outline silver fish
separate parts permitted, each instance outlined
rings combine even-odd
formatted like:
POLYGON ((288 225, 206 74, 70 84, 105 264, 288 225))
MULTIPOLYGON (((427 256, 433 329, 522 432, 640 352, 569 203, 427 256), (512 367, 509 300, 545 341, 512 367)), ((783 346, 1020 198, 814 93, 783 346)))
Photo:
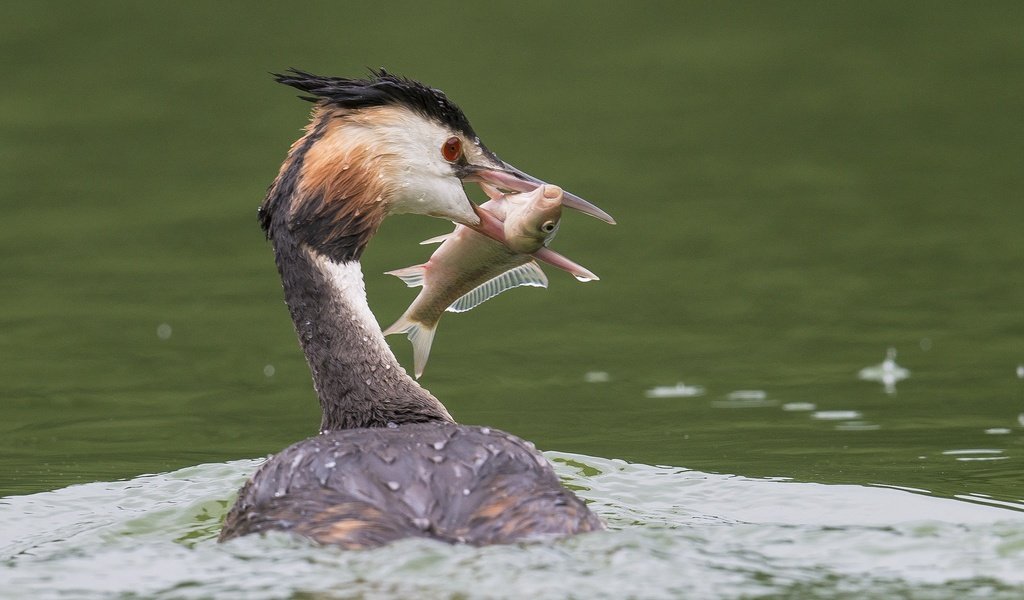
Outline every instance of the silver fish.
POLYGON ((545 247, 557 231, 562 209, 563 190, 553 185, 542 185, 534 191, 504 196, 492 189, 485 188, 492 199, 481 205, 481 216, 494 215, 498 220, 490 225, 501 228, 505 244, 459 224, 453 232, 422 243, 442 242, 426 263, 388 272, 398 277, 410 287, 422 286, 422 290, 401 317, 384 331, 385 335, 405 332, 413 345, 415 377, 419 378, 424 370, 438 322, 444 312, 465 312, 506 290, 521 286, 547 287, 548 280, 531 254, 541 252, 565 261, 569 266, 556 265, 567 269, 582 281, 596 280, 597 276, 545 247))

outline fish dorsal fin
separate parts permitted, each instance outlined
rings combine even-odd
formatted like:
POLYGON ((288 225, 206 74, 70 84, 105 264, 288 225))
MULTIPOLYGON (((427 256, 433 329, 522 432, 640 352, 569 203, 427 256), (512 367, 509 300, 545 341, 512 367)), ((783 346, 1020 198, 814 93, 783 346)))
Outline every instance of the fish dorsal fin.
POLYGON ((452 236, 454 232, 451 232, 446 234, 441 235, 430 238, 421 242, 420 241, 420 245, 427 245, 437 243, 442 243, 448 239, 452 236))
POLYGON ((513 268, 489 280, 458 299, 445 310, 452 312, 465 312, 472 309, 493 297, 507 290, 520 286, 547 287, 548 283, 547 277, 534 260, 513 268))
POLYGON ((417 287, 423 285, 426 265, 422 264, 386 272, 384 273, 395 276, 399 278, 409 287, 417 287))

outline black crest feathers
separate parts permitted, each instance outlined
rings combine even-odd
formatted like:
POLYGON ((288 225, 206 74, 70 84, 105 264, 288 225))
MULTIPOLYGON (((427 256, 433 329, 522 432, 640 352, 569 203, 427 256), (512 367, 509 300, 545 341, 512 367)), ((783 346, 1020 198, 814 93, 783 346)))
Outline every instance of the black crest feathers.
POLYGON ((277 82, 296 88, 312 96, 300 96, 305 100, 322 101, 329 105, 352 109, 389 105, 406 107, 464 134, 471 139, 477 138, 468 120, 462 110, 441 91, 427 86, 413 80, 388 73, 383 69, 370 70, 370 79, 361 79, 319 76, 293 68, 282 74, 273 74, 277 82))

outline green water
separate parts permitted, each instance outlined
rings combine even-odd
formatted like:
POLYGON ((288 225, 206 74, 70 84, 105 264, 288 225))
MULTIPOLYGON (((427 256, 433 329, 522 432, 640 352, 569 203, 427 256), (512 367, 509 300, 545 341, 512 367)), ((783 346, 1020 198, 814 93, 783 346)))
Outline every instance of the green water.
MULTIPOLYGON (((253 464, 230 462, 266 455, 315 432, 320 416, 285 307, 272 257, 255 221, 255 211, 309 107, 266 74, 291 66, 342 76, 380 65, 444 89, 466 112, 484 141, 505 160, 589 199, 617 216, 617 227, 578 215, 566 216, 554 247, 602 276, 586 285, 553 271, 549 290, 515 290, 470 313, 444 317, 423 383, 463 422, 501 427, 568 458, 562 474, 613 524, 613 533, 552 548, 477 551, 405 545, 372 559, 406 564, 401 585, 356 587, 356 596, 483 594, 467 582, 503 561, 574 584, 561 595, 613 589, 625 561, 652 578, 638 598, 669 590, 699 596, 845 594, 866 572, 919 595, 1024 585, 1024 470, 1024 193, 1024 11, 1019 4, 874 3, 469 5, 320 3, 276 8, 234 3, 40 3, 6 7, 0 20, 0 53, 6 66, 0 100, 0 487, 2 523, 26 519, 17 531, 3 524, 1 574, 34 596, 77 568, 92 575, 61 588, 76 595, 277 596, 329 589, 318 586, 231 588, 253 570, 252 556, 282 552, 264 571, 287 573, 308 563, 353 569, 353 581, 378 581, 368 562, 271 539, 222 550, 211 542, 224 506, 253 464), (145 557, 166 556, 184 574, 204 565, 186 593, 173 578, 156 588, 108 577, 129 545, 145 557), (910 375, 887 394, 881 383, 858 380, 859 369, 881 362, 890 346, 910 375), (747 479, 735 494, 691 496, 693 475, 702 482, 733 474, 747 479), (801 556, 858 556, 857 569, 826 560, 812 577, 785 561, 801 556), (645 391, 683 381, 706 389, 700 397, 648 398, 645 391), (929 503, 920 514, 946 525, 902 525, 902 496, 929 503), (123 498, 134 498, 145 518, 102 516, 123 498), (879 545, 907 560, 888 572, 868 558, 879 545), (101 533, 64 542, 66 529, 107 522, 101 533), (863 494, 868 518, 840 505, 863 494), (736 390, 761 390, 764 399, 729 400, 736 390), (433 564, 452 588, 424 576, 433 564), (81 553, 96 556, 88 565, 66 562, 81 553), (200 465, 179 475, 132 479, 200 465), (608 373, 606 382, 585 381, 592 372, 608 373), (184 490, 167 482, 202 481, 184 490), (788 478, 788 488, 761 478, 788 478), (804 505, 804 523, 789 513, 804 505)), ((381 272, 424 261, 430 250, 415 243, 448 229, 441 221, 413 216, 390 219, 363 258, 370 303, 380 322, 392 322, 414 293, 381 272)), ((527 583, 515 578, 489 587, 528 596, 527 583)), ((389 338, 404 364, 412 363, 406 340, 389 338)))

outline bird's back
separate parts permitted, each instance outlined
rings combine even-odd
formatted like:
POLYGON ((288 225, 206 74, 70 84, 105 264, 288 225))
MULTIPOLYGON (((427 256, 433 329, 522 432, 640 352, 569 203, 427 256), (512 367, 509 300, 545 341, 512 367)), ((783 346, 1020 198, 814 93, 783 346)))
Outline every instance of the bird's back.
POLYGON ((244 486, 222 529, 221 540, 265 530, 291 531, 322 543, 351 548, 375 547, 405 537, 428 537, 446 541, 479 544, 506 543, 538 537, 566 535, 601 529, 601 522, 578 497, 562 486, 545 458, 527 442, 499 430, 437 422, 386 428, 356 429, 328 432, 293 445, 268 460, 244 486))

